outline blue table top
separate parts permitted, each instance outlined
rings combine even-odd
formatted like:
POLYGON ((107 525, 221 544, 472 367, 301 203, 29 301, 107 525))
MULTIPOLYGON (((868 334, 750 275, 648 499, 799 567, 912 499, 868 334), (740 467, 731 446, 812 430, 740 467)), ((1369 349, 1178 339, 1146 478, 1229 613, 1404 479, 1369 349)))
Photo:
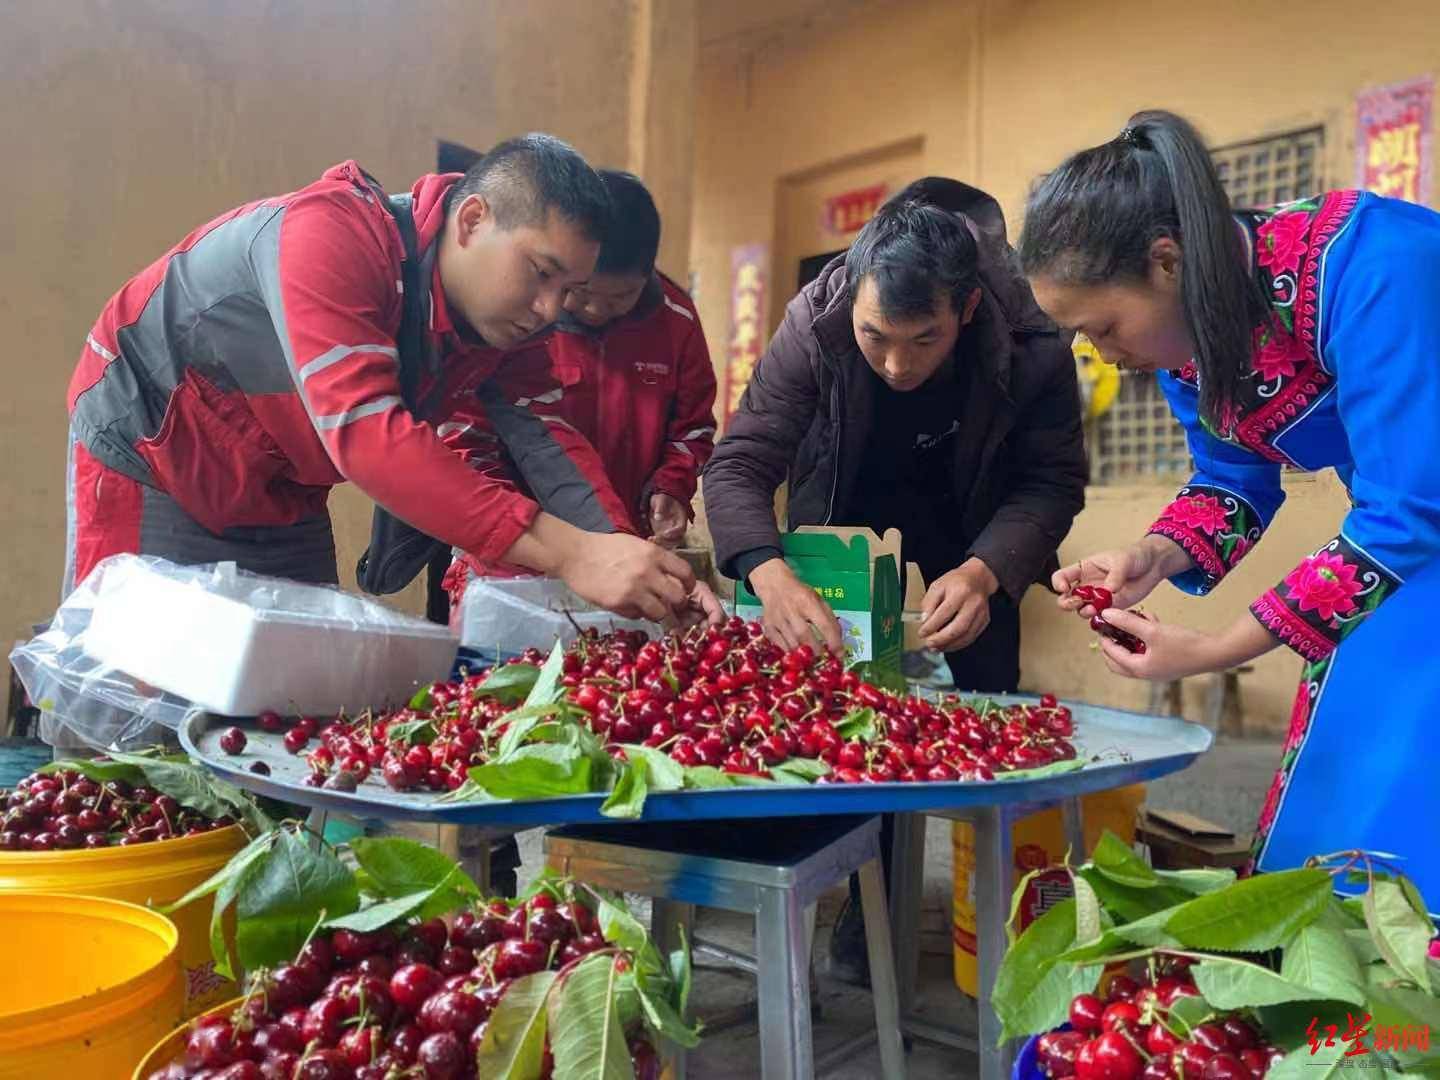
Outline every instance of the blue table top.
MULTIPOLYGON (((1035 804, 1126 786, 1178 772, 1211 747, 1211 730, 1184 720, 1068 701, 1077 727, 1073 741, 1081 758, 1095 760, 1083 769, 1042 778, 947 782, 845 783, 649 793, 641 821, 708 821, 719 818, 761 818, 830 814, 882 814, 905 811, 961 811, 972 806, 1035 804)), ((180 743, 195 760, 241 788, 282 801, 382 821, 429 821, 441 824, 525 828, 538 825, 625 824, 599 812, 606 793, 521 801, 439 802, 435 792, 395 792, 374 775, 352 793, 310 788, 302 783, 308 770, 303 757, 286 752, 279 736, 262 732, 250 722, 201 715, 180 727, 180 743), (219 747, 220 731, 231 726, 241 726, 248 738, 244 755, 228 756, 219 747), (272 768, 269 777, 248 771, 256 759, 272 768)), ((999 694, 994 701, 1036 701, 1021 694, 999 694)))
MULTIPOLYGON (((677 821, 894 812, 961 810, 972 807, 1049 802, 1150 780, 1182 770, 1213 744, 1210 730, 1174 717, 1161 717, 1066 701, 1073 713, 1076 732, 1073 740, 1082 759, 1096 759, 1080 770, 1047 777, 983 782, 909 782, 730 788, 649 793, 640 821, 677 821)), ((180 742, 191 756, 227 780, 262 796, 366 819, 417 821, 517 829, 544 825, 625 823, 600 814, 604 793, 518 801, 439 802, 437 793, 393 792, 376 774, 351 794, 302 785, 308 770, 303 758, 284 751, 280 736, 262 732, 251 722, 198 715, 181 727, 180 742), (248 734, 246 753, 231 757, 218 748, 219 733, 237 723, 248 734), (263 776, 247 771, 256 759, 269 764, 272 774, 263 776)), ((994 695, 996 702, 1035 702, 1034 696, 994 695)))

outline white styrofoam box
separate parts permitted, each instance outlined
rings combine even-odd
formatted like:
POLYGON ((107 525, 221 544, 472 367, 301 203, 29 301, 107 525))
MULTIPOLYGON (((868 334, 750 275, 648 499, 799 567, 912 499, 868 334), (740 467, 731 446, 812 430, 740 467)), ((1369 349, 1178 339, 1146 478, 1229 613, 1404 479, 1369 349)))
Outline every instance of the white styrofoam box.
POLYGON ((233 716, 251 716, 265 710, 322 715, 404 703, 419 686, 448 677, 458 646, 451 630, 340 590, 237 572, 233 563, 199 567, 178 566, 159 559, 136 557, 106 568, 83 647, 91 656, 210 711, 233 716))
POLYGON ((459 629, 461 644, 483 652, 519 653, 530 647, 548 652, 558 639, 568 644, 577 636, 576 625, 583 629, 593 627, 603 633, 613 629, 641 629, 656 638, 663 630, 658 624, 646 621, 628 620, 590 604, 558 580, 533 575, 513 578, 472 577, 465 589, 459 611, 452 614, 452 623, 459 629))

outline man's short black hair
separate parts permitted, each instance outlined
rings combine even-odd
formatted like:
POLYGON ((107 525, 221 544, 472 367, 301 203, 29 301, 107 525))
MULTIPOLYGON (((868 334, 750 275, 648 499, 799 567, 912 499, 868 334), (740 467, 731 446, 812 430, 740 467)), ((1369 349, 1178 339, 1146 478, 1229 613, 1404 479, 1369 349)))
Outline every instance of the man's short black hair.
POLYGON ((958 216, 907 196, 887 201, 864 227, 846 254, 846 278, 852 301, 867 276, 875 282, 881 312, 888 318, 916 318, 934 314, 937 293, 948 295, 955 311, 961 312, 968 296, 978 284, 978 247, 968 228, 958 216))
POLYGON ((604 183, 578 152, 564 141, 544 133, 531 133, 501 142, 478 159, 447 194, 446 213, 472 194, 484 196, 500 229, 542 225, 552 210, 577 227, 592 241, 603 242, 611 210, 604 183))
POLYGON ((612 216, 596 265, 596 273, 649 275, 654 268, 660 239, 661 221, 654 200, 642 181, 632 173, 616 170, 600 170, 599 174, 610 198, 612 216))

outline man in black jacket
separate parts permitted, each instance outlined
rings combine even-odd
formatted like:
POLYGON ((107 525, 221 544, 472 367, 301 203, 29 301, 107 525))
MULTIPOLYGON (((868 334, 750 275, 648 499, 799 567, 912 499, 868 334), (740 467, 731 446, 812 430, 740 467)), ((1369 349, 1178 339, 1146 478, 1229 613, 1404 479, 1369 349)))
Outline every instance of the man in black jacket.
MULTIPOLYGON (((789 480, 788 524, 856 525, 903 531, 903 560, 917 564, 927 585, 920 631, 925 645, 944 654, 960 691, 1013 692, 1019 680, 1019 601, 1031 583, 1049 579, 1058 546, 1083 505, 1086 469, 1075 367, 1068 344, 1036 305, 1006 242, 1003 215, 991 196, 954 180, 931 178, 915 182, 884 205, 851 246, 793 299, 704 475, 704 500, 720 568, 732 577, 746 578, 763 604, 768 635, 788 647, 817 635, 838 652, 841 634, 833 612, 784 562, 772 502, 779 482, 789 480)), ((842 915, 831 950, 838 971, 864 972, 858 910, 842 915)))

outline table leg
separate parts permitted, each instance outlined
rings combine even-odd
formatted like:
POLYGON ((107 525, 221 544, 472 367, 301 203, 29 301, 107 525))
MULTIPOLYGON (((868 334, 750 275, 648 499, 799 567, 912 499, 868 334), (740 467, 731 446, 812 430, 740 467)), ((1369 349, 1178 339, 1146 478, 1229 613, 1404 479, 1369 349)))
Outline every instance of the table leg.
POLYGON ((1072 796, 1063 800, 1061 804, 1062 817, 1066 842, 1070 848, 1069 857, 1071 866, 1078 866, 1085 862, 1087 855, 1080 796, 1072 796))
POLYGON ((895 947, 895 967, 900 1014, 903 1019, 915 1010, 918 980, 919 944, 919 926, 923 893, 923 870, 927 817, 920 813, 895 814, 891 872, 892 896, 890 905, 895 947))
POLYGON ((980 1057, 980 1080, 1006 1080, 1010 1075, 1014 1049, 1012 1044, 999 1045, 1001 1026, 992 1002, 995 980, 1007 946, 1005 923, 1008 916, 1012 891, 1011 822, 1005 807, 977 807, 973 816, 976 854, 975 874, 978 952, 978 1006, 980 1057))
POLYGON ((878 857, 866 863, 859 871, 877 1034, 883 1077, 887 1080, 905 1080, 905 1057, 900 1028, 900 1015, 893 962, 894 950, 889 938, 889 922, 880 861, 878 857))
POLYGON ((489 830, 476 826, 459 826, 457 830, 457 861, 485 895, 489 895, 492 887, 490 869, 492 843, 496 836, 489 830))
POLYGON ((809 956, 805 954, 804 912, 797 893, 791 889, 763 888, 756 918, 762 1080, 811 1080, 814 1073, 809 977, 809 956))

